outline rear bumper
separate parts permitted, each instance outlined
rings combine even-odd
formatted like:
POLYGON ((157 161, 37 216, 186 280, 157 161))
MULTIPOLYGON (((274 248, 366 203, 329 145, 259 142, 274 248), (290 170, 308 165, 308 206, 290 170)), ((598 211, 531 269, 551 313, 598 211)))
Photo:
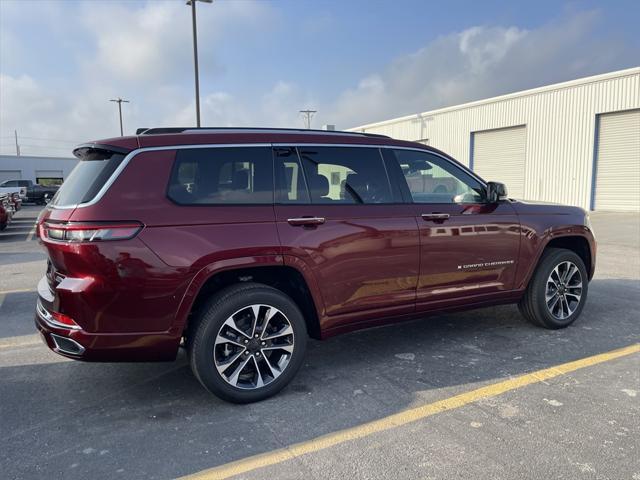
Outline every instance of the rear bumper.
POLYGON ((53 298, 45 276, 38 284, 38 297, 35 315, 35 324, 44 342, 52 351, 68 358, 87 361, 118 362, 173 361, 176 357, 181 337, 170 332, 136 333, 128 333, 124 334, 114 333, 87 332, 80 328, 72 328, 57 322, 50 315, 53 298))

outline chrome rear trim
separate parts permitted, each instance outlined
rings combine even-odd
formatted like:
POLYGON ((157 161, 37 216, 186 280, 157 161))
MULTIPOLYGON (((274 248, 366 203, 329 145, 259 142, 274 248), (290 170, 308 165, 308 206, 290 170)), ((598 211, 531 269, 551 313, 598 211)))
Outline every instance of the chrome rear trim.
POLYGON ((51 313, 46 310, 38 298, 36 306, 36 311, 39 317, 46 323, 51 327, 64 329, 71 330, 79 330, 82 328, 78 325, 73 326, 61 323, 55 320, 51 314, 51 313))
POLYGON ((67 337, 63 337, 55 334, 50 334, 51 337, 55 345, 55 350, 66 354, 75 355, 81 355, 86 350, 83 346, 76 341, 72 339, 67 337), (73 346, 76 350, 71 350, 67 347, 64 346, 67 342, 73 346))

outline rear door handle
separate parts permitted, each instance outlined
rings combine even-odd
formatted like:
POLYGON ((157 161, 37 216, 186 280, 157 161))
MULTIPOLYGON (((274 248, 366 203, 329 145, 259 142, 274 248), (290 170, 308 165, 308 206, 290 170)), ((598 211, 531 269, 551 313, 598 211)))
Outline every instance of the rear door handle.
POLYGON ((426 221, 443 221, 447 220, 450 216, 449 214, 445 213, 431 213, 429 214, 421 214, 422 219, 426 221))
POLYGON ((297 217, 293 218, 289 218, 287 221, 290 225, 295 226, 307 226, 320 225, 325 223, 325 218, 321 217, 297 217))

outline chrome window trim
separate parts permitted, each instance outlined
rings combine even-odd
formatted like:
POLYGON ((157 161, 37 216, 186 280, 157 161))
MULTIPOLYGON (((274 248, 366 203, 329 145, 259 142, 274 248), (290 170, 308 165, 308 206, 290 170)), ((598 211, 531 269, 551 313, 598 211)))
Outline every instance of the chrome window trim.
POLYGON ((291 146, 338 147, 356 147, 369 148, 388 149, 395 150, 399 149, 404 150, 411 150, 434 155, 441 158, 456 168, 461 169, 475 179, 485 187, 487 186, 487 182, 482 179, 466 166, 455 162, 443 155, 433 150, 413 147, 373 144, 355 144, 303 143, 288 142, 290 143, 272 143, 274 147, 291 146))
POLYGON ((58 210, 64 210, 89 207, 99 202, 129 163, 136 155, 147 152, 172 150, 216 148, 275 147, 298 147, 302 146, 323 147, 344 147, 411 150, 435 155, 441 158, 456 168, 462 168, 464 172, 470 175, 485 187, 487 183, 464 165, 455 163, 448 158, 439 153, 429 149, 401 146, 386 145, 374 144, 322 143, 288 142, 280 142, 276 143, 245 143, 223 144, 190 144, 152 147, 144 147, 133 150, 127 154, 123 160, 91 201, 82 203, 67 205, 52 205, 51 208, 58 210))
POLYGON ((68 205, 52 205, 51 208, 58 210, 64 210, 89 207, 97 203, 105 195, 108 190, 128 164, 136 155, 147 152, 185 149, 208 148, 219 148, 258 147, 271 147, 271 143, 243 143, 241 144, 207 144, 185 145, 179 145, 152 147, 143 147, 129 152, 92 200, 88 202, 68 205))

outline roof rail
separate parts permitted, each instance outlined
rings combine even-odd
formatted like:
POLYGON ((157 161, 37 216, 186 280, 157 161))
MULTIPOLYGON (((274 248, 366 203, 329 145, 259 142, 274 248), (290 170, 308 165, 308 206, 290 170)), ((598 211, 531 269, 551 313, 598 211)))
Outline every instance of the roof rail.
POLYGON ((384 135, 360 132, 337 131, 329 130, 321 130, 294 128, 274 128, 252 127, 166 127, 148 128, 145 127, 136 129, 136 135, 153 135, 166 134, 189 133, 286 133, 309 134, 343 135, 354 136, 377 137, 390 138, 384 135))

